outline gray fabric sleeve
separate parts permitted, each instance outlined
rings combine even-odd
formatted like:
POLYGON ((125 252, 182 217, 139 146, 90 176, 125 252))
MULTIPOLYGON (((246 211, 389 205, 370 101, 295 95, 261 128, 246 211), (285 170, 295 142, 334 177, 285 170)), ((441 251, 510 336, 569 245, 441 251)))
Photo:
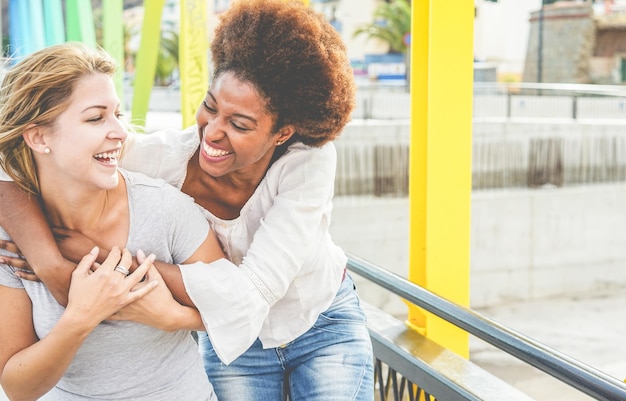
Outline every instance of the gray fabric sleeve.
MULTIPOLYGON (((0 264, 0 285, 12 288, 24 288, 20 278, 17 277, 14 273, 14 268, 10 266, 4 264, 0 264)), ((4 229, 0 228, 0 239, 6 240, 10 240, 10 238, 4 229)), ((0 248, 0 255, 3 255, 15 257, 16 255, 0 248)))

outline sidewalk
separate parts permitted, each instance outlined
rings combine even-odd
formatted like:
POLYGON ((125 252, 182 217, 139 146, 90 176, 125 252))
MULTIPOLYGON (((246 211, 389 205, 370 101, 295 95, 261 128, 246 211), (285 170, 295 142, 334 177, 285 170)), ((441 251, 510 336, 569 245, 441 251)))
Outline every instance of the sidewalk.
MULTIPOLYGON (((485 316, 579 361, 620 380, 626 379, 626 320, 622 309, 626 303, 626 288, 622 290, 583 298, 561 298, 492 307, 477 311, 485 316)), ((472 338, 470 342, 471 360, 478 365, 524 392, 536 400, 556 400, 579 401, 592 399, 536 369, 500 351, 478 339, 472 338)))

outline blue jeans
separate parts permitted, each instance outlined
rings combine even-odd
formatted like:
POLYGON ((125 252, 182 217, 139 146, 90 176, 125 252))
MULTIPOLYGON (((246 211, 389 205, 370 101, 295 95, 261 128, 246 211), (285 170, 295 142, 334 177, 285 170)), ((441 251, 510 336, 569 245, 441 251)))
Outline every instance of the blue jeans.
POLYGON ((227 366, 219 360, 205 332, 199 333, 199 344, 206 372, 220 401, 282 401, 285 391, 289 392, 291 401, 372 401, 374 397, 372 345, 352 279, 347 274, 333 303, 318 319, 312 328, 292 342, 278 348, 264 349, 258 339, 244 354, 227 366))

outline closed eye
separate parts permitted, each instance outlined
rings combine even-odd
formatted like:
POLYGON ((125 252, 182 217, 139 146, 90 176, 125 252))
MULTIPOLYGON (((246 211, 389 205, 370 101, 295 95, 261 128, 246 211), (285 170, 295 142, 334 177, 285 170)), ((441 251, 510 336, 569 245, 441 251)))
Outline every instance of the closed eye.
POLYGON ((245 127, 243 127, 239 125, 233 121, 231 121, 231 125, 237 130, 242 131, 248 131, 249 129, 245 127))
POLYGON ((209 105, 206 101, 205 99, 203 102, 203 104, 204 108, 208 111, 212 113, 216 112, 215 111, 215 109, 213 107, 209 106, 209 105))

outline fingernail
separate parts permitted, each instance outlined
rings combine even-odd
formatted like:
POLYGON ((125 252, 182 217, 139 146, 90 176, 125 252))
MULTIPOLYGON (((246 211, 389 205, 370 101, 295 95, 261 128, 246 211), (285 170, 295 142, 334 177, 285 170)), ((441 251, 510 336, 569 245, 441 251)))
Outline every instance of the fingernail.
POLYGON ((90 254, 94 255, 98 255, 98 248, 96 245, 90 252, 90 254))
POLYGON ((148 258, 151 264, 152 263, 156 260, 156 255, 154 254, 150 254, 148 257, 148 258))
POLYGON ((145 257, 145 253, 140 249, 137 250, 137 255, 142 258, 145 257))

